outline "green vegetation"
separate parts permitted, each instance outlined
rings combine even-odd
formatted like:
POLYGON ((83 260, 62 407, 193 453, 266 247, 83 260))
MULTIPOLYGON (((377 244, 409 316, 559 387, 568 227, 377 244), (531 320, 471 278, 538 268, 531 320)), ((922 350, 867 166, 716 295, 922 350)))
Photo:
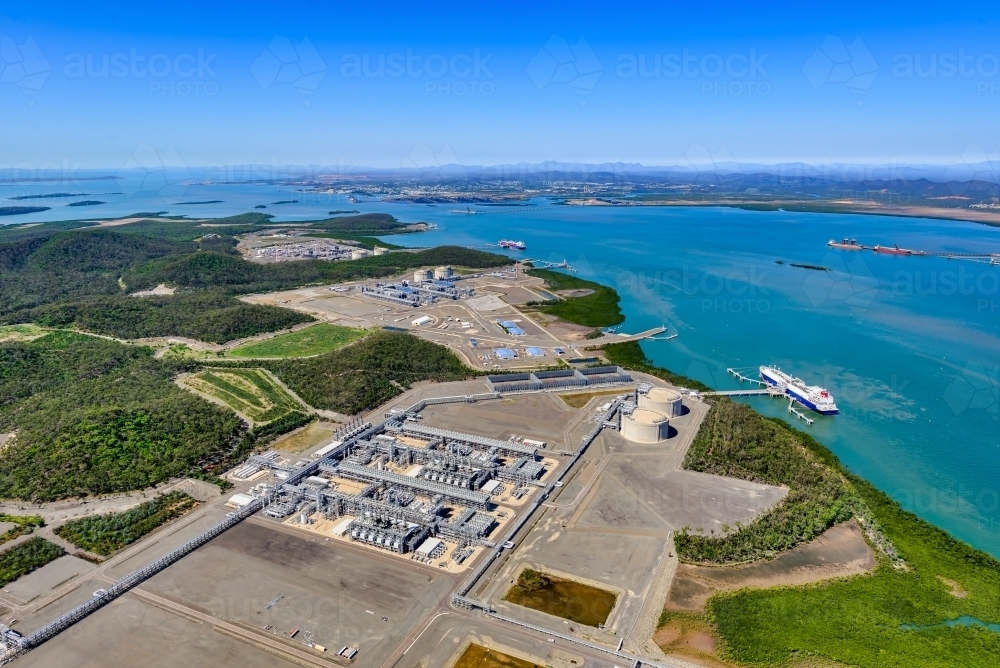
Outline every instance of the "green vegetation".
POLYGON ((572 296, 561 299, 557 302, 530 302, 525 305, 541 311, 559 317, 565 321, 590 327, 601 327, 619 324, 625 320, 619 305, 620 298, 616 290, 610 287, 551 270, 543 269, 530 269, 526 272, 532 276, 542 278, 549 289, 554 291, 573 290, 592 290, 592 293, 580 296, 572 296))
POLYGON ((417 252, 396 252, 349 261, 328 262, 319 260, 268 264, 251 263, 234 254, 213 251, 172 256, 139 264, 125 273, 123 280, 135 289, 149 288, 162 283, 190 289, 221 288, 232 294, 277 291, 312 284, 341 282, 395 275, 423 266, 449 265, 484 268, 513 263, 505 256, 454 246, 443 246, 417 252))
POLYGON ((621 343, 615 343, 604 346, 603 353, 608 361, 623 368, 647 374, 661 379, 673 385, 700 391, 712 391, 712 388, 699 381, 672 372, 667 369, 653 365, 640 346, 639 342, 632 341, 621 343))
POLYGON ((42 206, 7 206, 5 207, 0 207, 0 216, 4 216, 25 214, 45 211, 50 209, 50 207, 42 206))
POLYGON ((317 355, 333 351, 366 336, 368 332, 360 329, 324 323, 321 323, 293 332, 276 336, 266 340, 241 346, 229 351, 228 355, 234 357, 297 357, 317 355))
POLYGON ((82 201, 72 202, 67 204, 66 206, 73 207, 86 206, 101 205, 106 203, 102 201, 92 200, 84 200, 82 201))
POLYGON ((506 601, 589 626, 596 627, 606 621, 615 604, 617 597, 615 593, 599 588, 525 568, 520 574, 515 585, 508 590, 504 597, 506 601))
POLYGON ((165 523, 184 514, 196 506, 197 502, 186 494, 179 492, 173 492, 157 497, 125 512, 86 517, 71 521, 56 530, 56 534, 80 548, 99 555, 107 556, 143 537, 165 523))
POLYGON ((205 370, 191 377, 185 378, 183 382, 186 386, 218 399, 237 412, 246 416, 255 423, 265 423, 279 418, 291 411, 301 411, 303 407, 262 369, 249 369, 236 368, 205 370))
POLYGON ((428 380, 443 382, 465 379, 480 373, 466 366, 446 347, 420 339, 407 333, 382 331, 375 333, 352 345, 333 352, 311 358, 268 361, 261 364, 271 370, 300 397, 312 406, 348 414, 354 414, 376 407, 402 392, 401 388, 418 381, 428 380))
POLYGON ((930 626, 967 615, 989 623, 1000 623, 1000 561, 959 541, 907 511, 875 487, 847 471, 832 453, 809 436, 784 424, 782 428, 790 432, 825 465, 843 475, 868 508, 875 523, 896 548, 907 566, 897 569, 884 557, 873 574, 807 586, 738 591, 710 598, 708 610, 725 642, 726 654, 731 659, 754 666, 787 665, 804 656, 822 657, 840 664, 870 668, 939 667, 983 668, 996 666, 1000 650, 1000 635, 982 628, 942 627, 908 630, 903 625, 930 626))
POLYGON ((137 297, 123 295, 83 297, 77 300, 40 307, 27 312, 27 318, 47 327, 70 327, 124 339, 134 339, 170 335, 187 337, 206 342, 221 343, 286 328, 313 320, 311 316, 280 307, 250 304, 218 291, 183 292, 172 295, 137 297))
POLYGON ((5 551, 0 553, 0 588, 66 554, 64 550, 51 542, 41 538, 36 537, 5 551))
POLYGON ((0 523, 13 523, 15 526, 0 535, 0 546, 22 535, 32 532, 34 528, 41 527, 45 525, 44 519, 39 516, 20 516, 0 514, 0 523))
POLYGON ((511 656, 492 649, 488 649, 472 642, 452 668, 544 668, 540 665, 511 656))
POLYGON ((0 452, 0 497, 48 501, 75 496, 140 489, 218 461, 240 441, 243 428, 237 416, 177 387, 171 380, 175 374, 193 369, 192 363, 155 360, 152 349, 128 346, 95 337, 66 332, 54 332, 32 341, 8 341, 0 343, 0 432, 16 431, 16 435, 0 452))
POLYGON ((676 534, 675 543, 678 556, 685 561, 720 564, 744 562, 769 558, 818 536, 832 526, 863 512, 856 494, 844 477, 826 465, 805 446, 795 430, 790 429, 780 420, 765 418, 746 405, 720 397, 711 399, 711 406, 684 460, 684 467, 690 470, 737 478, 765 484, 787 486, 788 495, 775 507, 724 537, 697 535, 687 527, 676 534))

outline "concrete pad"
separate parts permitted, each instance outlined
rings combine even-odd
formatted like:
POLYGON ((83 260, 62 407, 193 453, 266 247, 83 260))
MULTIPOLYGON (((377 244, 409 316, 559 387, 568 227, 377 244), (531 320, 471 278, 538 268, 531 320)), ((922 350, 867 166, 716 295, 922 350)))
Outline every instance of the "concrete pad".
POLYGON ((324 312, 331 312, 354 317, 371 315, 386 312, 387 306, 372 302, 353 299, 345 297, 331 297, 329 298, 313 300, 308 302, 309 308, 324 312))
POLYGON ((73 666, 77 668, 125 668, 135 666, 146 668, 216 668, 220 666, 238 666, 242 668, 302 668, 300 665, 213 630, 211 626, 194 621, 138 600, 127 595, 81 621, 75 626, 17 660, 18 665, 28 668, 50 668, 54 666, 73 666))
POLYGON ((14 523, 8 522, 0 522, 0 534, 6 533, 8 531, 18 526, 14 523))
POLYGON ((243 522, 149 580, 142 588, 152 593, 259 632, 268 626, 314 632, 315 642, 327 647, 349 645, 359 648, 365 665, 381 665, 429 609, 439 606, 459 579, 413 562, 400 562, 373 551, 290 531, 276 522, 254 519, 243 522), (284 596, 267 610, 266 604, 284 596))
POLYGON ((40 597, 50 594, 52 590, 81 575, 87 574, 95 569, 96 565, 77 557, 67 555, 53 561, 39 569, 10 583, 0 591, 4 596, 24 605, 40 597))
POLYGON ((496 295, 489 295, 468 300, 466 304, 473 309, 480 312, 490 312, 506 308, 507 304, 496 295))

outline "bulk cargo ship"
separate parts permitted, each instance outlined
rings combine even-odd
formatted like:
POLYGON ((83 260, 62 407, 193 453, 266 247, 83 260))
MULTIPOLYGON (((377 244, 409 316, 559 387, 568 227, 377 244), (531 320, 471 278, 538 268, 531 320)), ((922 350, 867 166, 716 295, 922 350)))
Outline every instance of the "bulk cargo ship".
POLYGON ((828 243, 828 247, 835 248, 846 250, 864 250, 865 247, 857 243, 856 239, 852 239, 844 238, 841 242, 837 242, 831 239, 828 243))
POLYGON ((759 369, 761 380, 770 386, 781 388, 787 396, 808 408, 822 415, 836 415, 839 411, 832 397, 826 389, 816 386, 808 386, 800 379, 785 373, 775 367, 761 366, 759 369))
POLYGON ((891 247, 886 246, 876 245, 873 249, 875 252, 880 253, 898 255, 925 255, 925 251, 918 251, 907 249, 902 249, 895 245, 891 247))

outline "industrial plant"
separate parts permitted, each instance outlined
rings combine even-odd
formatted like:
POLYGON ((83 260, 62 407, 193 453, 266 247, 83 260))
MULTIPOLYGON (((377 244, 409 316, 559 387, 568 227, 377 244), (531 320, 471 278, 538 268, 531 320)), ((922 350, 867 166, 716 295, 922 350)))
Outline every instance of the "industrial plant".
MULTIPOLYGON (((442 558, 460 565, 472 555, 477 547, 496 547, 489 537, 500 519, 495 511, 500 498, 518 500, 535 493, 556 462, 539 456, 546 443, 525 438, 503 440, 420 425, 414 411, 388 413, 385 421, 378 426, 362 425, 363 430, 343 440, 336 440, 318 452, 322 458, 301 468, 288 464, 275 451, 251 457, 233 476, 238 479, 248 479, 267 469, 285 482, 277 488, 259 487, 260 494, 269 498, 263 513, 269 517, 304 526, 333 523, 328 534, 423 561, 442 558)), ((229 500, 234 508, 246 505, 253 496, 240 493, 229 500)))
POLYGON ((357 286, 362 297, 395 305, 415 308, 434 304, 443 299, 454 300, 473 297, 475 293, 474 289, 457 287, 455 283, 456 279, 451 267, 440 267, 435 270, 419 270, 414 273, 412 280, 403 280, 397 283, 376 282, 357 286))

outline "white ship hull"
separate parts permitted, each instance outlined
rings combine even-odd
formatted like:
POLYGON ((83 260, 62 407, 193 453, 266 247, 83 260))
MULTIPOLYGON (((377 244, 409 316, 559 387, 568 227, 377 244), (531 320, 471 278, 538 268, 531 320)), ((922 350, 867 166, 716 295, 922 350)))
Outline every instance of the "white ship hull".
POLYGON ((816 386, 808 386, 801 380, 772 367, 761 366, 760 371, 760 378, 770 386, 782 387, 787 396, 813 411, 823 415, 834 415, 840 412, 831 395, 823 388, 816 386))

